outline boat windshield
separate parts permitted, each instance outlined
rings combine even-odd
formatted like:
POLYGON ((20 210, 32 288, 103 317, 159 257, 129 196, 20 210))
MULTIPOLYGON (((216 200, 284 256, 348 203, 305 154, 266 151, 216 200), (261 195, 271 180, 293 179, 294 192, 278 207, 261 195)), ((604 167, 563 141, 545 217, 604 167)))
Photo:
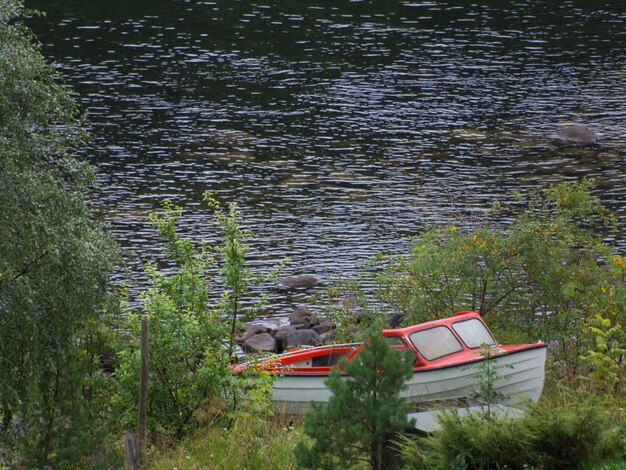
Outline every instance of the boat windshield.
POLYGON ((409 338, 418 351, 425 359, 430 361, 458 352, 463 350, 463 346, 449 329, 445 325, 431 328, 414 332, 409 335, 409 338))
POLYGON ((495 340, 489 331, 481 321, 475 318, 466 320, 453 323, 452 327, 466 345, 470 348, 479 348, 484 344, 491 345, 495 345, 496 344, 495 340))

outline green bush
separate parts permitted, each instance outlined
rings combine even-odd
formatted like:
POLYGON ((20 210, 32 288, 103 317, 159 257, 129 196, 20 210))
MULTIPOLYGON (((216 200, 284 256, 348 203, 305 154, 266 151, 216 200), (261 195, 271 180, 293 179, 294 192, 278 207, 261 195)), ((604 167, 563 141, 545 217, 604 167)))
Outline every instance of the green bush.
MULTIPOLYGON (((511 208, 490 211, 490 219, 480 224, 435 226, 424 229, 413 239, 408 255, 378 256, 367 265, 353 285, 345 282, 345 287, 355 293, 366 314, 383 311, 402 315, 404 324, 413 324, 447 316, 462 310, 474 310, 483 315, 502 343, 516 343, 540 340, 553 343, 551 351, 560 376, 587 374, 598 377, 608 372, 615 378, 623 373, 623 356, 614 346, 619 335, 615 325, 626 325, 626 258, 613 254, 613 249, 602 242, 601 231, 613 230, 613 218, 602 206, 598 198, 592 195, 590 181, 557 184, 525 195, 511 208), (594 327, 587 321, 595 316, 608 320, 610 325, 603 327, 610 336, 608 345, 610 361, 603 360, 608 347, 598 335, 588 335, 584 328, 594 327), (367 300, 359 286, 372 286, 374 299, 367 300), (501 222, 503 218, 510 220, 505 226, 501 222)), ((340 287, 328 292, 329 306, 338 305, 332 294, 344 294, 340 287)))
POLYGON ((312 403, 312 407, 305 417, 304 432, 310 439, 299 443, 296 449, 297 463, 306 468, 346 468, 359 464, 369 464, 369 468, 378 470, 385 468, 390 458, 389 440, 394 433, 404 431, 407 425, 406 414, 410 407, 398 394, 406 387, 405 382, 412 372, 412 358, 410 354, 391 348, 386 339, 375 333, 366 342, 362 350, 351 360, 344 363, 346 376, 342 377, 338 369, 334 369, 325 383, 333 394, 327 404, 312 403))
POLYGON ((441 430, 420 442, 404 439, 400 444, 407 468, 420 468, 424 465, 436 469, 448 469, 452 468, 484 470, 507 468, 511 469, 538 468, 546 470, 571 469, 579 468, 613 458, 623 458, 625 447, 623 423, 611 415, 602 403, 592 399, 584 399, 559 404, 551 403, 532 406, 522 417, 491 416, 491 420, 480 414, 461 416, 453 412, 444 414, 441 418, 441 430))
MULTIPOLYGON (((245 266, 245 258, 248 248, 245 242, 246 231, 240 229, 240 214, 233 203, 227 213, 222 212, 214 199, 208 199, 218 225, 222 230, 223 242, 216 247, 203 246, 198 250, 191 241, 177 233, 176 224, 182 214, 182 208, 166 200, 164 215, 152 214, 150 219, 157 231, 166 241, 165 252, 174 269, 163 273, 154 263, 149 263, 145 269, 153 286, 142 294, 144 308, 150 322, 149 347, 148 428, 154 437, 180 439, 198 425, 198 413, 202 414, 207 401, 221 402, 226 410, 244 409, 254 411, 267 406, 271 390, 271 377, 252 368, 246 373, 235 376, 229 368, 233 350, 233 341, 242 297, 248 293, 248 285, 268 277, 254 277, 245 266), (219 273, 225 290, 221 296, 212 295, 214 273, 219 273), (225 315, 230 322, 221 321, 225 315)), ((111 402, 120 417, 119 428, 133 431, 137 419, 140 355, 138 341, 140 334, 138 314, 130 314, 128 326, 133 338, 124 344, 120 353, 120 364, 115 373, 120 392, 111 402)))
POLYGON ((520 425, 518 421, 500 418, 493 416, 488 420, 479 415, 472 415, 462 418, 455 414, 448 414, 443 416, 441 420, 442 430, 433 442, 436 455, 433 456, 438 468, 447 468, 455 464, 464 463, 461 468, 474 469, 486 469, 508 467, 514 469, 521 469, 525 464, 535 461, 531 444, 533 436, 530 430, 520 425))
MULTIPOLYGON (((533 447, 544 469, 578 468, 584 463, 596 461, 605 456, 597 454, 607 449, 601 449, 601 444, 610 425, 609 414, 599 402, 591 401, 583 403, 577 403, 562 407, 542 406, 531 409, 524 421, 525 426, 534 434, 533 447)), ((613 450, 619 452, 618 448, 613 450)))

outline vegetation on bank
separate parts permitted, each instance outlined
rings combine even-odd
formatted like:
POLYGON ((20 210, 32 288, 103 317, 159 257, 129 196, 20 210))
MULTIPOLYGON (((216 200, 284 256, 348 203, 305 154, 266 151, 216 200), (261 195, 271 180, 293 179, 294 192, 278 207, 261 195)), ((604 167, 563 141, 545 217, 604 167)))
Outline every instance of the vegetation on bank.
POLYGON ((125 429, 132 429, 137 417, 137 400, 139 389, 140 350, 138 340, 140 335, 139 316, 146 314, 151 324, 149 337, 150 363, 149 372, 150 398, 148 402, 148 429, 151 435, 159 440, 180 439, 195 428, 203 415, 218 407, 221 412, 237 412, 242 410, 265 409, 271 386, 269 375, 252 369, 235 377, 229 369, 233 356, 234 337, 240 326, 242 316, 240 303, 249 297, 248 287, 275 277, 277 269, 266 276, 254 276, 245 265, 244 258, 248 248, 245 242, 247 232, 241 228, 239 210, 233 203, 225 213, 211 196, 207 194, 206 199, 212 208, 216 225, 224 238, 219 246, 203 245, 198 251, 191 241, 176 232, 176 223, 183 209, 166 200, 163 214, 153 214, 150 218, 157 232, 165 241, 164 251, 173 268, 166 275, 153 263, 148 263, 145 268, 153 287, 142 293, 143 313, 127 311, 125 329, 133 336, 120 339, 116 346, 119 362, 116 367, 114 380, 117 392, 112 400, 113 409, 125 429), (216 271, 224 291, 220 296, 212 294, 211 282, 216 271))
POLYGON ((367 464, 373 469, 380 470, 389 467, 391 460, 391 438, 397 433, 403 432, 407 426, 406 415, 412 407, 398 395, 406 388, 405 381, 412 376, 413 356, 407 351, 395 350, 377 331, 373 331, 363 348, 353 360, 338 366, 349 375, 345 378, 340 377, 339 369, 333 370, 326 383, 333 396, 324 407, 314 403, 306 416, 303 431, 310 438, 311 444, 301 440, 296 448, 297 461, 303 468, 336 468, 367 464))
MULTIPOLYGON (((615 222, 597 198, 591 195, 591 181, 576 183, 562 183, 519 196, 517 204, 493 209, 488 219, 463 226, 463 220, 459 224, 426 228, 413 240, 407 255, 381 256, 366 264, 358 281, 331 286, 327 295, 330 313, 340 322, 349 322, 341 331, 352 331, 350 321, 356 318, 338 300, 347 292, 356 292, 361 318, 398 315, 403 324, 413 324, 450 315, 463 309, 480 312, 501 342, 521 342, 541 340, 551 343, 551 351, 563 374, 577 374, 585 369, 583 364, 596 362, 600 359, 594 354, 604 341, 615 354, 615 362, 619 362, 620 352, 615 350, 626 321, 626 259, 616 254, 599 236, 600 232, 612 229, 615 222), (359 286, 363 284, 374 285, 374 299, 359 286), (505 227, 490 220, 509 219, 505 227)), ((621 374, 607 362, 602 369, 606 374, 610 368, 621 374)))
POLYGON ((45 62, 35 39, 20 20, 24 12, 21 1, 3 0, 0 4, 0 378, 0 460, 5 452, 41 466, 56 466, 79 459, 83 450, 97 446, 102 439, 99 423, 102 416, 101 397, 95 390, 103 380, 94 347, 106 330, 107 314, 115 304, 110 302, 109 275, 116 261, 116 248, 101 225, 91 218, 87 201, 88 192, 93 189, 93 172, 87 165, 73 158, 69 149, 83 142, 82 120, 72 96, 60 82, 52 65, 45 62))
POLYGON ((519 420, 477 415, 462 419, 452 413, 442 418, 442 430, 426 438, 402 434, 403 405, 397 397, 406 364, 373 336, 365 353, 346 366, 352 382, 329 379, 335 400, 325 409, 315 407, 303 425, 272 415, 270 404, 272 381, 268 372, 252 370, 234 377, 229 370, 235 337, 242 320, 264 301, 251 298, 250 287, 271 279, 276 274, 256 275, 245 264, 248 248, 239 210, 233 203, 224 210, 210 194, 205 199, 221 241, 217 246, 196 245, 175 230, 183 209, 170 202, 150 220, 163 242, 168 268, 152 263, 145 267, 152 286, 142 293, 142 311, 134 311, 108 279, 120 256, 104 228, 91 218, 86 196, 93 188, 93 174, 88 165, 73 158, 70 150, 84 140, 76 102, 44 59, 32 34, 20 21, 25 12, 20 0, 0 0, 0 284, 0 466, 39 468, 106 468, 123 466, 122 434, 136 431, 139 366, 139 316, 150 318, 150 390, 148 402, 149 468, 336 468, 338 464, 376 468, 404 465, 408 468, 619 468, 626 456, 626 425, 623 415, 626 341, 626 259, 604 243, 598 234, 614 223, 586 181, 554 185, 520 197, 517 204, 493 212, 507 224, 486 221, 426 228, 414 238, 407 255, 381 256, 365 266, 358 280, 336 283, 324 293, 327 316, 337 322, 337 341, 392 321, 410 324, 466 310, 480 311, 501 342, 548 341, 550 354, 544 399, 519 420), (354 304, 341 301, 345 293, 357 296, 354 304), (337 436, 350 452, 337 453, 337 436), (215 284, 223 288, 221 295, 212 294, 215 284), (102 351, 112 352, 105 362, 102 351))
POLYGON ((204 426, 172 447, 154 448, 149 455, 148 468, 153 470, 190 469, 202 470, 207 469, 277 469, 286 470, 298 468, 293 450, 303 438, 300 420, 295 422, 283 416, 275 416, 265 413, 254 415, 240 415, 228 426, 222 425, 204 426))

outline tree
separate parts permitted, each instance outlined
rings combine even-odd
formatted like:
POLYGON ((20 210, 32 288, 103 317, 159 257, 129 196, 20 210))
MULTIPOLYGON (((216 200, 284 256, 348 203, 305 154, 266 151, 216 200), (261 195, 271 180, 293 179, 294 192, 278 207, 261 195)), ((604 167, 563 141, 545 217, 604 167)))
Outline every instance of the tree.
POLYGON ((215 220, 224 234, 224 242, 217 250, 221 256, 222 262, 220 268, 220 273, 226 288, 222 296, 221 309, 230 318, 230 328, 228 350, 229 357, 234 353, 234 340, 237 329, 237 323, 241 299, 246 294, 252 279, 251 270, 245 266, 245 257, 249 250, 245 240, 251 233, 247 230, 242 228, 240 211, 236 204, 230 204, 228 213, 224 213, 219 203, 210 193, 205 193, 204 200, 213 211, 215 220))
POLYGON ((50 464, 50 458, 67 459, 73 458, 63 451, 72 448, 78 452, 91 450, 68 441, 76 438, 86 443, 96 426, 84 426, 85 421, 96 417, 90 401, 84 399, 93 386, 95 356, 89 336, 99 325, 108 307, 109 274, 113 267, 116 248, 101 226, 92 220, 86 197, 93 184, 93 173, 90 167, 72 157, 69 148, 82 142, 81 118, 71 94, 61 85, 52 65, 46 63, 32 33, 20 22, 25 10, 20 0, 2 0, 0 6, 0 349, 0 447, 13 450, 23 456, 31 456, 38 465, 50 464), (63 439, 69 444, 63 450, 63 439))
POLYGON ((403 313, 405 323, 412 324, 449 315, 461 310, 475 310, 485 317, 502 342, 520 342, 541 339, 555 344, 560 364, 574 373, 580 365, 579 356, 589 345, 589 338, 583 334, 584 321, 597 313, 611 320, 612 327, 626 320, 626 288, 623 257, 612 255, 612 248, 603 243, 598 231, 611 226, 611 217, 591 191, 591 181, 560 183, 519 197, 510 225, 499 229, 495 223, 489 226, 483 225, 463 230, 456 225, 430 227, 414 239, 409 255, 382 258, 376 280, 378 298, 394 311, 403 313))
POLYGON ((508 398, 510 398, 495 386, 496 382, 500 380, 509 380, 510 376, 503 376, 499 373, 499 369, 505 367, 512 368, 511 364, 507 366, 496 363, 498 362, 493 358, 499 355, 496 346, 484 343, 480 345, 481 350, 480 355, 484 359, 474 366, 476 372, 477 384, 476 390, 470 394, 471 398, 478 401, 483 410, 485 418, 489 420, 492 419, 492 407, 498 403, 508 398))
MULTIPOLYGON (((232 410, 242 401, 263 401, 271 388, 267 388, 268 374, 254 369, 235 377, 230 369, 239 303, 249 294, 248 287, 252 284, 265 280, 268 276, 256 276, 245 266, 245 255, 249 249, 245 242, 247 231, 242 228, 239 210, 235 204, 230 204, 227 212, 223 211, 216 200, 207 195, 206 199, 224 239, 215 247, 204 243, 197 248, 193 241, 179 234, 175 226, 182 215, 183 208, 166 199, 164 212, 151 214, 150 220, 157 232, 165 241, 164 250, 171 268, 164 272, 158 269, 155 263, 148 263, 145 268, 152 286, 141 294, 144 308, 150 320, 148 424, 152 434, 180 439, 195 425, 208 402, 222 404, 225 411, 232 410), (215 295, 218 284, 225 289, 221 296, 215 295), (263 389, 261 394, 248 393, 249 389, 263 389)), ((121 352, 121 363, 116 373, 121 392, 114 400, 114 405, 122 416, 121 427, 132 430, 136 422, 140 354, 136 341, 129 341, 121 352)), ((135 338, 139 336, 139 322, 136 314, 129 312, 129 329, 135 338)))
POLYGON ((301 441, 296 449, 296 456, 300 464, 307 468, 346 468, 359 462, 368 462, 371 469, 383 469, 389 453, 388 442, 393 433, 404 431, 407 426, 406 414, 411 407, 399 396, 412 372, 412 354, 392 348, 384 337, 374 333, 366 342, 355 358, 341 365, 345 370, 345 376, 336 368, 325 382, 333 394, 326 406, 312 403, 304 423, 304 433, 314 441, 310 445, 301 441))
MULTIPOLYGON (((176 223, 182 214, 182 208, 166 200, 164 214, 151 214, 150 219, 157 231, 166 241, 165 251, 173 267, 173 272, 166 274, 160 271, 154 263, 148 263, 145 268, 152 285, 149 289, 141 294, 145 311, 150 321, 149 349, 150 353, 148 416, 148 426, 152 434, 181 438, 194 422, 194 412, 201 407, 203 399, 223 395, 222 388, 226 386, 231 374, 228 367, 230 360, 224 343, 228 333, 226 325, 219 321, 219 312, 211 308, 210 282, 214 260, 210 252, 205 249, 197 251, 192 241, 179 235, 176 230, 176 223)), ((120 387, 120 393, 114 402, 123 415, 122 426, 132 430, 136 425, 140 352, 134 340, 120 352, 121 362, 116 374, 120 387)), ((134 337, 139 338, 139 315, 130 314, 128 327, 134 337)))

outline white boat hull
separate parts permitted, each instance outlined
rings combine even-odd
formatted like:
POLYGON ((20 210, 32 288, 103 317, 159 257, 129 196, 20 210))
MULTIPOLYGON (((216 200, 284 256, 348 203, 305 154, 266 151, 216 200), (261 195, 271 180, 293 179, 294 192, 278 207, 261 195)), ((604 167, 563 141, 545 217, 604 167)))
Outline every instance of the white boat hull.
MULTIPOLYGON (((499 378, 494 385, 504 398, 499 403, 511 406, 523 407, 525 402, 538 400, 543 389, 546 347, 538 347, 514 352, 493 358, 499 378)), ((478 366, 478 362, 435 369, 416 369, 401 394, 406 400, 416 404, 436 400, 461 399, 472 395, 478 388, 481 372, 478 366)), ((306 412, 311 401, 326 403, 332 395, 324 383, 329 375, 277 375, 274 385, 274 401, 277 411, 282 413, 299 414, 306 412)))

